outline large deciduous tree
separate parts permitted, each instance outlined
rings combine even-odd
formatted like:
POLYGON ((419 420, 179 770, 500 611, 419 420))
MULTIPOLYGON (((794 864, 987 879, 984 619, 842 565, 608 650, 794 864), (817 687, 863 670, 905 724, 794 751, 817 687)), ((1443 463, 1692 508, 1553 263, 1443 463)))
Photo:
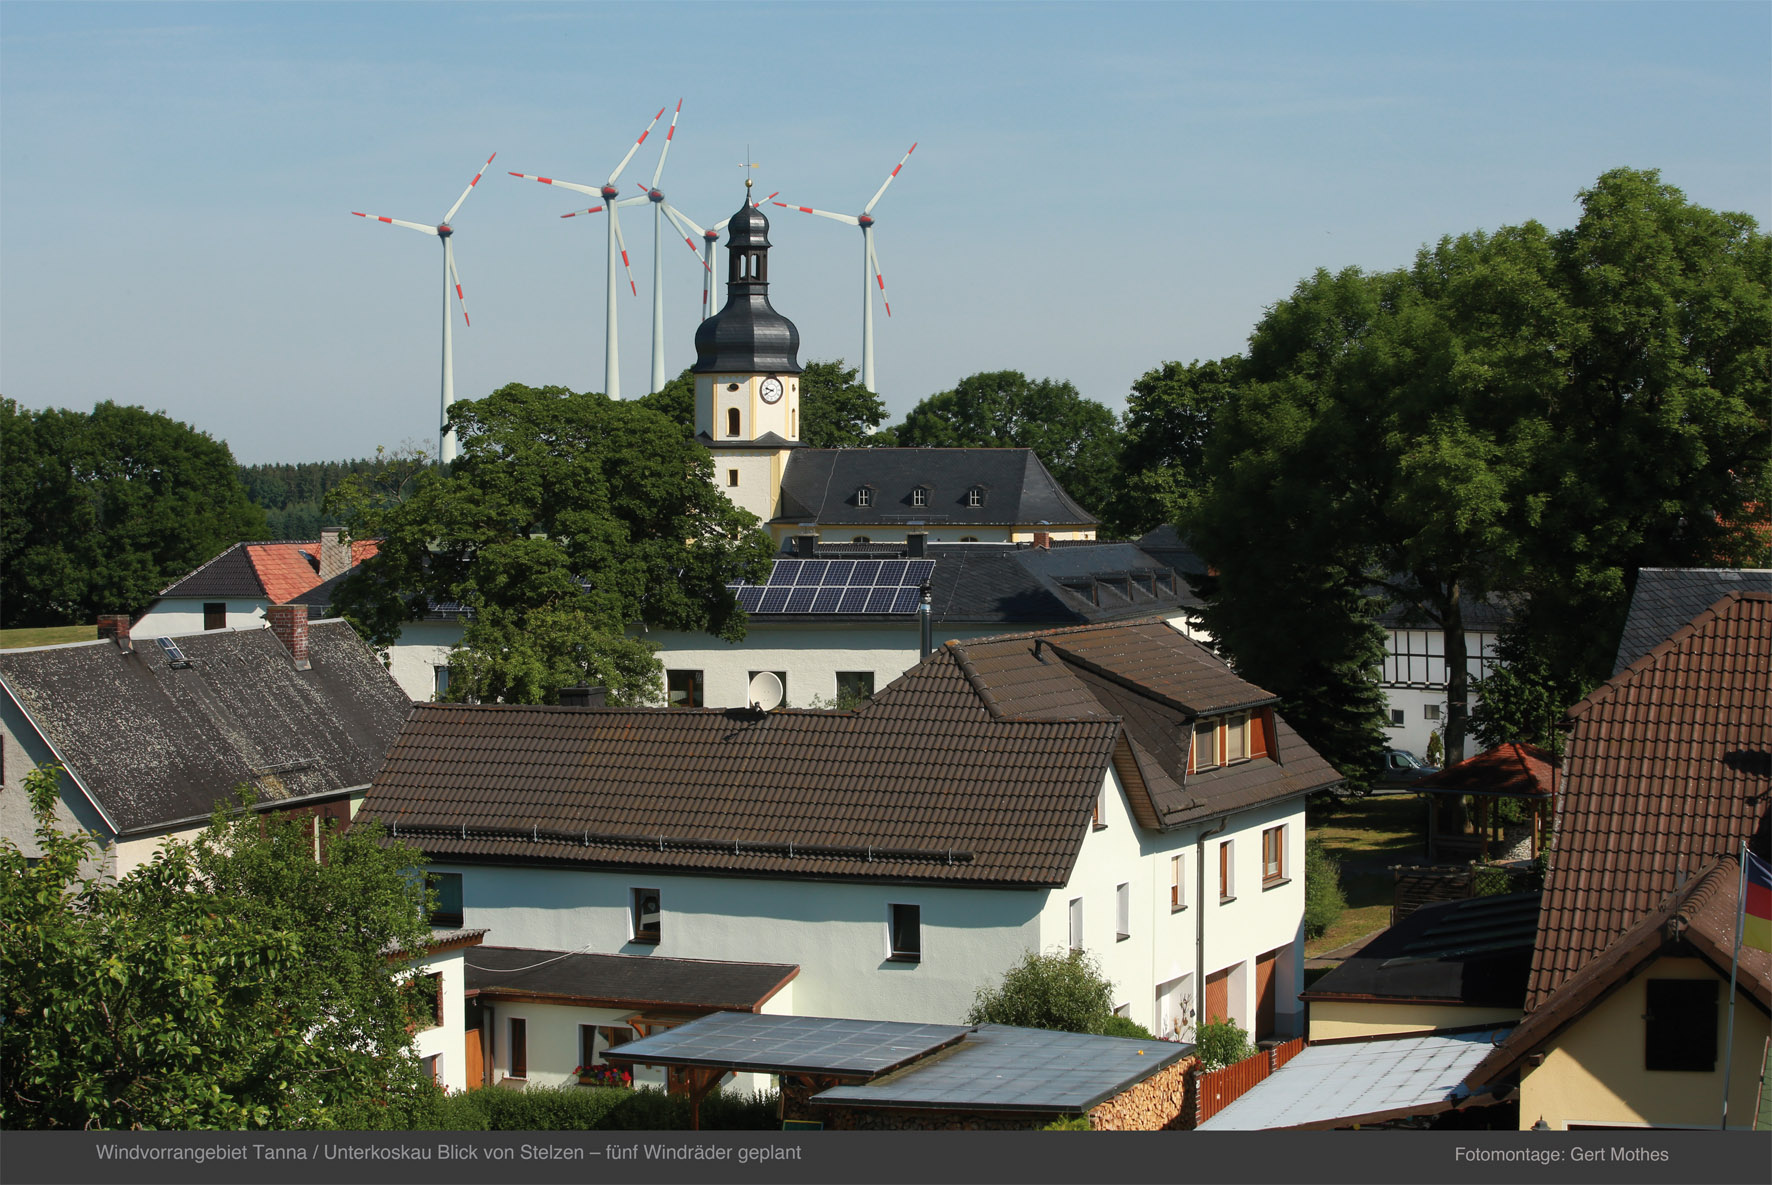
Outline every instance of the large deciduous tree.
POLYGON ((1082 396, 1069 381, 1047 379, 1031 380, 1019 371, 978 372, 961 380, 954 388, 925 398, 893 431, 898 446, 961 447, 1030 447, 1064 488, 1083 507, 1099 515, 1114 496, 1119 469, 1120 430, 1112 410, 1082 396))
POLYGON ((886 418, 886 409, 880 397, 857 381, 857 369, 846 365, 841 358, 831 361, 809 361, 800 377, 800 436, 808 445, 819 448, 860 447, 875 444, 874 432, 886 418))
POLYGON ((433 473, 402 500, 371 500, 362 482, 349 485, 334 503, 356 537, 381 537, 381 548, 339 591, 336 602, 373 643, 391 645, 404 623, 451 601, 473 610, 460 650, 451 656, 450 698, 551 703, 560 687, 589 682, 607 685, 617 702, 649 702, 661 696, 660 667, 646 642, 626 636, 628 626, 704 631, 732 641, 743 636, 745 618, 727 584, 739 578, 762 579, 774 549, 752 514, 734 507, 712 482, 710 456, 673 422, 637 402, 611 401, 600 395, 511 384, 480 400, 457 402, 451 412, 462 451, 447 475, 433 473))
POLYGON ((413 1051, 413 1025, 429 1026, 422 986, 399 976, 391 951, 423 952, 430 936, 421 884, 410 875, 418 856, 402 845, 384 843, 376 823, 321 834, 326 860, 316 860, 311 818, 282 821, 218 811, 209 828, 191 843, 175 842, 118 880, 80 873, 95 853, 90 835, 60 832, 53 819, 57 770, 44 766, 27 776, 41 856, 28 861, 10 841, 0 841, 0 1080, 0 1127, 83 1129, 261 1129, 405 1126, 437 1096, 413 1051))
POLYGON ((0 624, 9 627, 84 623, 102 613, 139 612, 170 582, 237 541, 263 538, 266 515, 250 502, 227 445, 165 415, 105 401, 88 413, 61 409, 25 410, 12 399, 0 399, 0 624))
POLYGON ((1124 420, 1124 439, 1120 457, 1121 485, 1105 510, 1116 532, 1134 538, 1165 522, 1175 522, 1204 485, 1203 453, 1217 409, 1240 380, 1243 358, 1234 356, 1222 360, 1196 361, 1188 365, 1170 360, 1147 372, 1133 383, 1124 420))

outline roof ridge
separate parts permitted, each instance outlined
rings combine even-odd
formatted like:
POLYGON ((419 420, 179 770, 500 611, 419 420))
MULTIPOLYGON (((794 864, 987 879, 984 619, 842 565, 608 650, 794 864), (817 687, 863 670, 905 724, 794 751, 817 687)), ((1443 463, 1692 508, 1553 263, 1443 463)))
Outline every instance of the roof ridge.
MULTIPOLYGON (((966 645, 974 646, 986 643, 996 643, 1048 637, 1060 633, 1067 634, 1106 629, 1121 629, 1148 624, 1168 625, 1168 618, 1160 613, 1108 621, 1088 622, 1071 625, 1058 626, 1037 630, 998 634, 966 639, 966 645)), ((1181 631, 1174 630, 1179 636, 1197 645, 1200 644, 1181 631)), ((958 640, 949 640, 948 645, 956 645, 958 640)))
POLYGON ((1571 721, 1581 716, 1616 693, 1618 688, 1635 678, 1637 674, 1658 664, 1662 658, 1677 651, 1691 638, 1725 616, 1743 601, 1772 601, 1772 594, 1753 590, 1732 590, 1695 615, 1666 638, 1567 709, 1565 715, 1571 721))

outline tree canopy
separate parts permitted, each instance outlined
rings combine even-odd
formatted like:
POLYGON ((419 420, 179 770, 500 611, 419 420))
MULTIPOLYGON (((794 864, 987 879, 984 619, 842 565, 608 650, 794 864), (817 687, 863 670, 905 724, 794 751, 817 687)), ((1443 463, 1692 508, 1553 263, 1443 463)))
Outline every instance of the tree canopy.
POLYGON ((433 606, 455 602, 473 611, 461 648, 451 658, 450 698, 550 703, 561 686, 603 683, 617 702, 651 702, 662 696, 660 667, 646 642, 625 636, 629 625, 707 632, 732 641, 744 636, 745 618, 727 584, 735 579, 762 579, 775 549, 752 515, 733 506, 712 482, 710 455, 667 418, 638 402, 611 401, 600 395, 511 384, 478 401, 459 401, 450 412, 462 451, 447 475, 430 472, 402 500, 372 498, 364 481, 346 483, 332 502, 356 537, 381 537, 380 551, 341 586, 335 602, 374 645, 389 645, 404 622, 422 617, 433 606))
POLYGON ((1164 362, 1136 379, 1128 397, 1119 467, 1123 481, 1104 510, 1117 533, 1134 538, 1174 518, 1191 505, 1204 483, 1204 451, 1218 407, 1240 380, 1243 358, 1235 356, 1217 361, 1164 362))
POLYGON ((249 501, 228 446, 161 413, 105 401, 86 413, 62 409, 26 410, 10 399, 0 399, 0 626, 82 625, 102 613, 140 612, 168 584, 237 541, 264 538, 265 514, 249 501))
POLYGON ((811 447, 826 448, 868 446, 877 443, 872 436, 887 416, 883 400, 857 381, 857 368, 847 366, 842 359, 827 361, 808 361, 800 377, 800 437, 811 447))
POLYGON ((1102 404, 1083 397, 1069 381, 1030 378, 1018 371, 981 372, 962 379, 953 389, 932 395, 919 403, 893 431, 894 444, 913 447, 1030 447, 1069 494, 1086 509, 1100 515, 1113 499, 1119 471, 1120 430, 1114 413, 1102 404))
POLYGON ((277 820, 219 810, 208 829, 190 843, 174 842, 120 879, 80 873, 95 853, 89 834, 60 832, 52 819, 58 771, 47 765, 27 775, 41 857, 31 862, 10 841, 0 840, 0 1063, 8 1068, 0 1093, 0 1126, 7 1128, 156 1128, 262 1129, 397 1126, 437 1093, 413 1051, 413 1025, 428 1026, 430 1008, 418 983, 397 978, 391 950, 423 951, 429 938, 422 884, 409 875, 419 857, 402 845, 386 843, 374 822, 321 833, 325 860, 316 859, 312 818, 277 820))

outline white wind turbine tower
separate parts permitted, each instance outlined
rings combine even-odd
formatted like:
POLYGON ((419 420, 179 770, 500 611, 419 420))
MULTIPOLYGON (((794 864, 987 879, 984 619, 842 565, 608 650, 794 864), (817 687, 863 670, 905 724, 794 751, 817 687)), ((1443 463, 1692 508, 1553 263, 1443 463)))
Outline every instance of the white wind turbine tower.
POLYGON ((454 434, 448 427, 448 410, 455 400, 453 377, 452 342, 452 319, 449 300, 452 282, 457 300, 461 305, 464 325, 469 324, 461 283, 454 260, 451 239, 454 232, 450 223, 495 157, 495 152, 488 159, 438 225, 431 226, 352 211, 357 216, 416 230, 440 238, 444 249, 441 408, 438 454, 440 463, 447 465, 457 456, 457 442, 454 434))
POLYGON ((627 271, 631 290, 637 295, 619 222, 619 207, 641 204, 651 199, 645 196, 618 200, 617 180, 665 111, 662 107, 601 187, 593 187, 542 176, 511 172, 512 176, 566 189, 603 199, 604 204, 562 215, 566 218, 607 210, 610 215, 607 239, 606 342, 604 393, 609 399, 620 399, 617 314, 617 277, 615 269, 616 256, 619 249, 623 268, 627 271))
POLYGON ((862 382, 869 391, 876 391, 874 372, 874 327, 870 278, 878 285, 886 312, 890 317, 890 306, 884 295, 883 277, 880 272, 873 236, 875 222, 870 213, 918 145, 914 142, 858 216, 854 216, 777 202, 778 206, 824 217, 858 227, 862 230, 864 246, 862 382))

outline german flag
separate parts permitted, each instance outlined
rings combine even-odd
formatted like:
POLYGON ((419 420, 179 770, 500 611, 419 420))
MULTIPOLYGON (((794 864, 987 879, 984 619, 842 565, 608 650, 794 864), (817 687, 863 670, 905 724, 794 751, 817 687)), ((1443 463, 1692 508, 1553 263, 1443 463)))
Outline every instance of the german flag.
POLYGON ((1746 885, 1743 912, 1742 946, 1772 953, 1772 866, 1761 860, 1752 851, 1744 850, 1743 857, 1746 885))

